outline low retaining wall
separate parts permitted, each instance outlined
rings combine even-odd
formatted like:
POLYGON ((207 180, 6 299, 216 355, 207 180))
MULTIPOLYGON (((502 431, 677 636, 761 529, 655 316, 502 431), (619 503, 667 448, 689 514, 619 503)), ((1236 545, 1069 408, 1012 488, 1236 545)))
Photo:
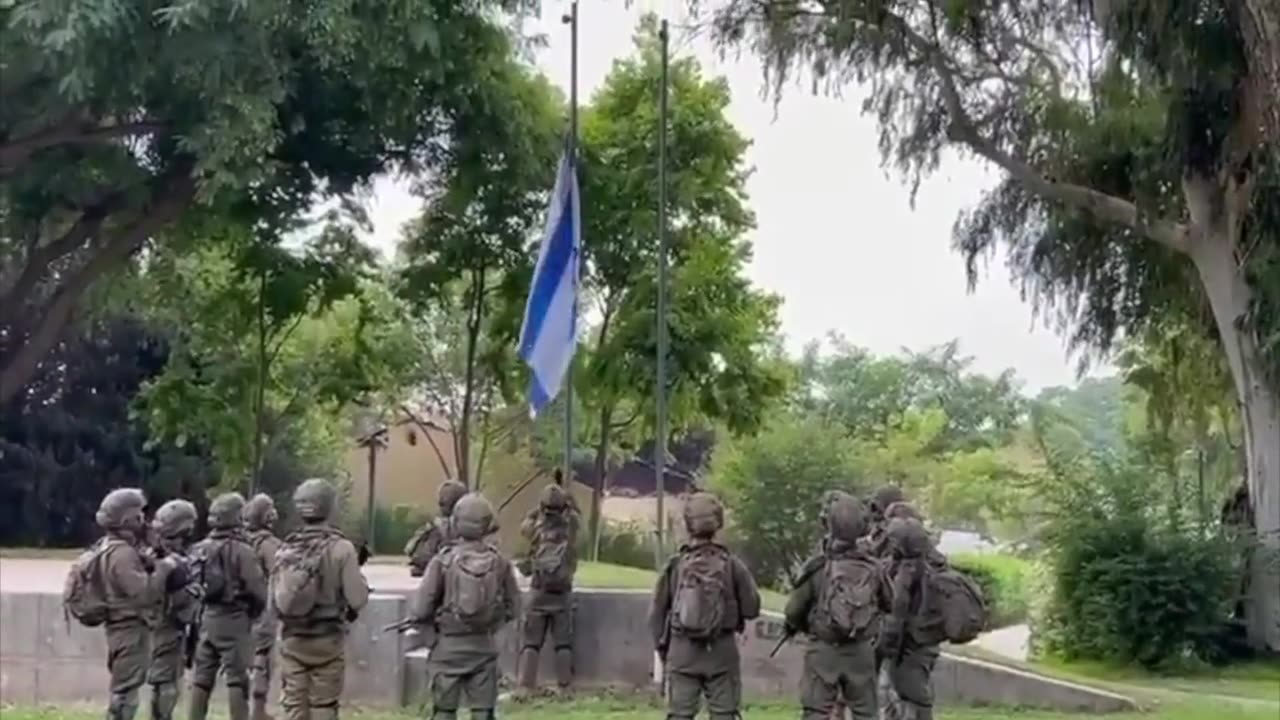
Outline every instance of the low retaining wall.
MULTIPOLYGON (((59 595, 51 593, 4 593, 0 593, 0 700, 9 703, 46 703, 91 700, 102 701, 107 693, 104 632, 65 622, 59 595)), ((647 628, 648 595, 639 592, 580 591, 576 599, 574 651, 578 684, 584 687, 624 686, 642 687, 652 683, 652 647, 647 628)), ((370 605, 348 633, 345 700, 357 705, 380 706, 415 704, 425 699, 427 650, 414 648, 415 637, 380 629, 404 616, 406 601, 401 593, 373 594, 370 605)), ((1098 713, 1133 709, 1134 703, 1127 698, 993 664, 943 654, 935 671, 934 682, 940 704, 996 704, 1098 713)), ((797 693, 805 648, 802 640, 787 644, 772 660, 767 656, 782 633, 781 619, 773 615, 751 622, 740 639, 744 689, 755 696, 791 697, 797 693)), ((500 632, 500 666, 507 677, 514 675, 519 625, 514 623, 500 632)), ((542 678, 552 679, 551 648, 544 648, 542 678)))

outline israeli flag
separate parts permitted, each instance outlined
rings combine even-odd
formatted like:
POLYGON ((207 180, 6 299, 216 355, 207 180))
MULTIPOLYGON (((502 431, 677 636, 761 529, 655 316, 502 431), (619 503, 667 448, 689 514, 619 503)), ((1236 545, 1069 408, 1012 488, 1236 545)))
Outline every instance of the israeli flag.
POLYGON ((532 370, 529 396, 531 415, 535 416, 558 395, 576 348, 577 337, 579 270, 581 250, 579 191, 574 164, 567 151, 561 158, 548 212, 547 220, 524 316, 519 343, 519 356, 532 370))

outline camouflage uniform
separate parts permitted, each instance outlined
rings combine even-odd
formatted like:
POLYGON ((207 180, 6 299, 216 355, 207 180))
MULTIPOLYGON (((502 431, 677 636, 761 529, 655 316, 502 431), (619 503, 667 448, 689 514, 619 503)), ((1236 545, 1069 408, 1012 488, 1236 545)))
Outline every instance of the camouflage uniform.
MULTIPOLYGON (((571 685, 573 673, 573 618, 574 608, 572 587, 564 588, 548 589, 541 578, 530 572, 530 595, 524 608, 521 631, 522 640, 518 671, 518 684, 522 690, 529 691, 536 687, 540 651, 546 637, 550 634, 555 654, 556 683, 562 691, 571 685)), ((576 572, 576 545, 580 523, 578 511, 569 494, 559 485, 548 485, 543 490, 539 505, 530 512, 521 525, 522 535, 531 542, 530 556, 535 553, 544 522, 564 523, 567 533, 569 574, 576 572)))
POLYGON ((727 720, 740 718, 741 692, 741 665, 735 634, 745 630, 745 623, 760 615, 760 596, 751 574, 738 558, 714 543, 714 535, 723 525, 723 509, 715 496, 697 492, 685 505, 684 518, 691 540, 668 564, 655 586, 650 616, 650 628, 659 656, 663 659, 668 675, 668 720, 690 720, 697 716, 704 695, 713 720, 727 720), (694 553, 706 550, 709 545, 729 554, 729 576, 723 599, 724 603, 720 635, 709 640, 693 640, 671 625, 682 564, 694 553))
POLYGON ((413 599, 411 614, 416 623, 433 629, 434 644, 428 657, 434 718, 453 720, 461 706, 470 707, 473 720, 489 720, 496 717, 498 681, 498 652, 494 637, 500 627, 518 616, 520 600, 519 590, 511 564, 483 541, 493 523, 493 511, 488 501, 479 494, 470 494, 459 500, 454 515, 454 524, 460 540, 432 560, 413 599), (489 626, 481 627, 460 618, 451 608, 452 599, 446 593, 451 564, 464 554, 493 552, 496 564, 490 572, 497 573, 498 595, 489 626))
MULTIPOLYGON (((179 684, 185 669, 185 642, 188 629, 197 619, 200 603, 199 587, 194 583, 175 585, 169 582, 170 572, 157 567, 157 572, 173 590, 164 593, 156 607, 151 636, 151 654, 147 680, 151 687, 151 713, 153 720, 171 720, 179 695, 179 684)), ((172 500, 161 506, 153 518, 152 529, 157 555, 172 557, 185 568, 190 564, 185 556, 199 515, 195 506, 186 500, 172 500)))
POLYGON ((252 661, 252 623, 260 616, 267 602, 266 578, 243 530, 242 515, 245 501, 238 493, 228 493, 215 498, 209 509, 210 535, 195 547, 193 554, 201 575, 205 592, 203 616, 192 676, 190 720, 206 720, 211 692, 220 670, 223 674, 228 692, 229 714, 232 720, 248 720, 249 710, 248 695, 249 689, 248 670, 252 661), (211 579, 220 575, 224 588, 210 588, 211 579))
POLYGON ((109 606, 105 625, 110 681, 110 697, 106 720, 132 720, 137 711, 139 690, 145 681, 150 652, 149 618, 165 589, 165 580, 155 569, 167 570, 173 581, 185 580, 185 572, 171 559, 166 558, 157 563, 138 549, 144 530, 143 510, 147 502, 139 489, 125 488, 112 491, 103 499, 96 515, 97 524, 108 533, 99 546, 98 562, 103 582, 103 595, 109 606))
MULTIPOLYGON (((309 613, 302 617, 279 616, 281 627, 281 672, 283 684, 282 702, 287 720, 337 720, 345 675, 344 643, 348 624, 356 619, 368 602, 369 589, 360 569, 356 548, 340 532, 327 524, 336 503, 336 492, 331 484, 321 479, 310 479, 300 485, 294 493, 294 505, 305 526, 286 537, 280 553, 291 547, 310 545, 324 554, 320 567, 317 601, 309 613)), ((278 561, 273 569, 279 574, 281 566, 278 561)), ((273 601, 279 599, 278 591, 274 591, 273 601)))
POLYGON ((941 557, 934 552, 927 532, 917 520, 905 518, 891 520, 885 534, 892 556, 889 562, 888 574, 892 589, 892 608, 884 627, 880 651, 897 699, 886 715, 891 720, 933 720, 933 705, 932 672, 940 652, 939 645, 921 641, 919 629, 935 620, 921 616, 923 600, 922 586, 927 566, 941 557))
POLYGON ((451 480, 442 484, 438 492, 438 501, 439 515, 418 529, 407 543, 404 552, 409 558, 411 577, 422 577, 431 559, 454 540, 450 519, 457 501, 467 493, 466 487, 459 482, 451 480))
MULTIPOLYGON (((270 602, 252 627, 253 659, 251 671, 251 720, 272 720, 265 710, 271 682, 273 655, 278 623, 272 606, 270 602)), ((276 553, 282 542, 273 533, 272 528, 278 518, 273 499, 265 494, 258 494, 246 504, 244 514, 250 544, 269 583, 276 553)))
POLYGON ((788 600, 785 615, 788 633, 805 632, 814 638, 806 654, 801 689, 802 717, 808 720, 825 720, 833 715, 844 718, 844 707, 851 709, 854 720, 872 720, 877 715, 875 641, 879 629, 877 616, 863 633, 853 638, 837 637, 825 608, 820 607, 827 580, 824 571, 830 561, 849 559, 861 562, 874 577, 876 601, 881 612, 888 611, 891 598, 877 559, 856 543, 866 532, 866 513, 861 503, 851 496, 841 494, 827 505, 829 535, 823 554, 808 562, 788 600))

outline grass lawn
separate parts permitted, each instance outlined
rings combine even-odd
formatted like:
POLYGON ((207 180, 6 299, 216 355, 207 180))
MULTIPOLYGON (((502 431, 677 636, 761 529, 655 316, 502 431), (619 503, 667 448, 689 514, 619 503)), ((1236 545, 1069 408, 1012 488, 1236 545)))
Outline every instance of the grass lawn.
MULTIPOLYGON (((593 720, 597 718, 610 718, 618 720, 651 720, 662 716, 661 708, 649 701, 632 698, 583 700, 562 703, 548 702, 506 706, 501 710, 501 717, 516 720, 593 720)), ((1276 711, 1272 708, 1253 708, 1220 703, 1192 702, 1166 705, 1144 713, 1128 713, 1105 716, 1113 720, 1276 720, 1276 711)), ((1089 716, 1081 714, 1068 714, 1000 708, 940 708, 937 717, 941 720, 1081 720, 1089 716)), ((82 705, 71 707, 46 707, 0 706, 0 714, 7 720, 97 720, 101 715, 100 709, 82 705)), ((794 703, 745 706, 743 717, 752 720, 792 720, 800 714, 794 703)), ((426 712, 407 709, 399 712, 377 711, 361 711, 357 709, 344 715, 365 720, 413 720, 427 717, 426 712)), ((223 718, 221 704, 215 707, 214 714, 223 718)))

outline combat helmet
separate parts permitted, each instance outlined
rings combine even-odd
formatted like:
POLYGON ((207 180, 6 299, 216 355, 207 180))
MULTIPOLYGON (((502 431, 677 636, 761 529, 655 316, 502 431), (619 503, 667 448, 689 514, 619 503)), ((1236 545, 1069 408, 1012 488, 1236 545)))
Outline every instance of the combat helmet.
POLYGON ((899 501, 891 504, 884 510, 884 519, 889 520, 897 518, 906 518, 913 519, 921 523, 924 523, 924 516, 911 504, 904 501, 899 501))
POLYGON ((103 499, 95 515, 96 523, 105 530, 127 530, 140 531, 144 525, 144 510, 146 506, 146 498, 142 491, 136 488, 119 488, 108 493, 103 499))
POLYGON ((479 540, 489 534, 493 525, 494 513, 492 506, 484 496, 477 493, 468 493, 458 500, 453 509, 452 521, 455 532, 465 540, 479 540))
POLYGON ((246 503, 243 513, 245 522, 248 527, 255 530, 269 528, 273 525, 277 517, 274 501, 270 496, 264 493, 258 493, 246 503))
POLYGON ((458 501, 468 493, 467 489, 465 485, 458 481, 454 480, 448 480, 439 487, 438 494, 438 505, 440 512, 443 517, 449 517, 453 512, 458 501))
POLYGON ((211 502, 208 511, 208 520, 210 528, 221 529, 233 529, 243 526, 243 513, 245 506, 245 499, 238 493, 232 492, 220 495, 211 502))
POLYGON ((690 496, 684 506, 683 513, 686 529, 691 537, 711 537, 724 526, 724 510, 718 498, 710 493, 698 492, 690 496))
POLYGON ((540 496, 540 507, 544 509, 553 510, 559 510, 564 508, 569 505, 569 496, 567 491, 562 487, 556 484, 549 484, 542 489, 540 496))
POLYGON ((927 556, 932 547, 932 541, 927 530, 918 520, 900 517, 890 521, 886 530, 886 536, 893 554, 898 557, 906 559, 915 558, 921 558, 927 556))
POLYGON ((198 512, 194 504, 186 500, 180 499, 174 499, 163 504, 156 512, 152 521, 152 527, 156 534, 163 538, 178 538, 185 534, 194 532, 198 517, 198 512))
POLYGON ((867 533, 868 527, 866 507, 856 498, 847 494, 841 493, 829 506, 829 528, 832 538, 852 544, 867 533))
POLYGON ((840 490, 828 490, 823 493, 820 502, 819 521, 824 530, 829 529, 829 523, 831 508, 842 496, 847 497, 853 497, 840 490))
POLYGON ((327 481, 320 478, 313 478, 305 481, 298 486, 293 495, 293 501, 296 512, 305 521, 315 522, 327 520, 333 512, 336 501, 336 489, 327 481))
POLYGON ((876 490, 872 496, 869 505, 869 510, 873 517, 884 517, 884 513, 889 506, 896 502, 901 502, 906 500, 905 495, 900 487, 893 485, 885 485, 876 490))

